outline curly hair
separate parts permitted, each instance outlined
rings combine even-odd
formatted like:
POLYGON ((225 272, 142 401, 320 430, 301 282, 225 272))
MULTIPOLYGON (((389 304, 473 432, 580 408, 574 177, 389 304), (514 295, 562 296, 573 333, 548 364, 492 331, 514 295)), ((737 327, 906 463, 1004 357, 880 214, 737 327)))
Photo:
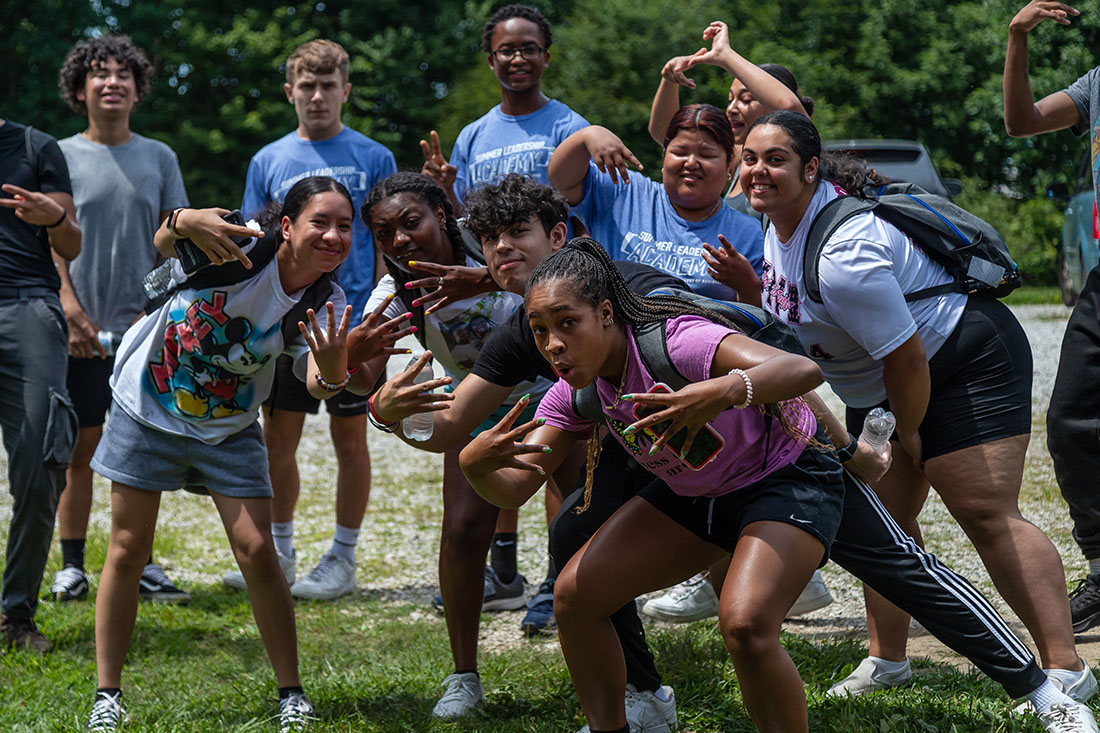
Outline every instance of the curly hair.
POLYGON ((88 73, 106 64, 109 58, 114 58, 117 63, 129 69, 134 79, 137 99, 141 99, 149 92, 153 67, 143 50, 134 45, 130 37, 123 35, 108 35, 79 42, 67 55, 60 70, 58 85, 62 98, 75 113, 87 114, 86 103, 77 98, 77 92, 84 90, 88 73))
POLYGON ((520 4, 511 4, 499 8, 491 17, 483 28, 482 43, 483 50, 488 53, 492 51, 492 37, 498 24, 514 18, 519 18, 527 20, 535 24, 544 40, 544 48, 549 49, 552 43, 552 33, 550 25, 545 16, 536 8, 520 4))
POLYGON ((299 46, 288 58, 286 64, 286 81, 292 85, 299 74, 306 71, 319 75, 339 72, 342 82, 347 83, 349 76, 350 59, 345 49, 339 44, 333 41, 325 39, 315 39, 299 46))
POLYGON ((529 221, 533 216, 537 216, 548 236, 557 223, 565 223, 568 218, 568 206, 563 196, 551 187, 540 184, 529 177, 512 172, 497 184, 484 186, 471 193, 466 203, 467 211, 466 228, 480 240, 497 235, 516 224, 529 221))

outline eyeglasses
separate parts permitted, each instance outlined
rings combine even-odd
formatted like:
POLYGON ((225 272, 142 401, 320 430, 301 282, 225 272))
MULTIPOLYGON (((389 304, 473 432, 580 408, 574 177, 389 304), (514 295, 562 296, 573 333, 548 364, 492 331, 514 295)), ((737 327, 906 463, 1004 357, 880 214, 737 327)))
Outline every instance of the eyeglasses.
POLYGON ((526 45, 518 48, 502 47, 497 49, 492 52, 497 60, 501 62, 507 62, 513 59, 517 53, 527 60, 535 60, 548 49, 535 45, 526 45))

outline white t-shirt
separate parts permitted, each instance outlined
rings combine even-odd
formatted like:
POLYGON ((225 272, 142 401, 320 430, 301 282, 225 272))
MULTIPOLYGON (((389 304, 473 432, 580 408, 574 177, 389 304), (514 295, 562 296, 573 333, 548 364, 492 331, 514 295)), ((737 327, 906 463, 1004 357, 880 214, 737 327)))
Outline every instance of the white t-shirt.
POLYGON ((824 246, 819 265, 819 282, 823 303, 816 303, 803 293, 803 253, 810 224, 823 206, 845 192, 830 182, 822 181, 793 235, 786 243, 780 243, 773 226, 765 233, 762 284, 764 307, 791 324, 809 355, 819 364, 828 383, 849 407, 862 408, 874 406, 886 399, 881 360, 917 332, 929 359, 938 351, 959 321, 966 304, 966 295, 953 293, 905 303, 905 294, 954 280, 943 267, 929 258, 902 231, 871 213, 858 214, 841 225, 824 246))
MULTIPOLYGON (((518 306, 522 305, 523 297, 512 293, 497 291, 449 304, 425 317, 425 344, 432 353, 434 359, 453 380, 455 386, 470 372, 481 350, 493 329, 506 322, 518 306)), ((525 394, 530 393, 532 404, 536 403, 551 386, 551 382, 540 378, 535 381, 525 381, 518 384, 503 404, 512 406, 525 394)), ((391 275, 387 274, 379 281, 368 301, 363 316, 369 315, 387 297, 395 292, 395 283, 391 275)), ((386 309, 384 319, 391 319, 407 311, 399 298, 394 298, 386 309)), ((467 256, 466 267, 480 267, 479 263, 467 256)))
MULTIPOLYGON (((294 372, 304 380, 307 345, 301 335, 284 345, 281 320, 303 295, 305 289, 287 296, 280 281, 276 257, 257 275, 233 285, 201 290, 182 288, 153 313, 145 315, 127 331, 117 353, 115 367, 110 381, 114 399, 133 419, 160 431, 182 435, 213 445, 248 427, 257 419, 262 402, 270 393, 276 357, 285 352, 297 360, 294 372)), ((330 297, 339 315, 346 305, 343 291, 334 283, 330 297)), ((186 279, 178 261, 173 261, 173 280, 178 283, 186 279)), ((317 314, 322 327, 326 321, 324 308, 317 314)))

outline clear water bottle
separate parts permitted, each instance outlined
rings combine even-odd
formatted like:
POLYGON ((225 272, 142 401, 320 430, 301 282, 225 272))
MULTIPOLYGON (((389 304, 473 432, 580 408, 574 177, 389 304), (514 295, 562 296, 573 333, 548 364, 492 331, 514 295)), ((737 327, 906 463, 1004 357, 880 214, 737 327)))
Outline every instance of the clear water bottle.
POLYGON ((884 452, 887 444, 894 430, 896 422, 892 412, 885 411, 880 407, 876 407, 868 413, 859 440, 866 443, 879 453, 884 452))
MULTIPOLYGON (((432 412, 410 414, 402 420, 402 433, 411 440, 420 441, 427 441, 433 435, 434 417, 432 412)), ((414 379, 413 384, 420 384, 434 379, 434 375, 431 360, 421 370, 414 379)), ((414 357, 405 368, 407 370, 417 361, 419 357, 414 357)))
POLYGON ((104 350, 106 357, 111 357, 115 355, 117 347, 121 340, 121 337, 116 337, 114 332, 101 330, 97 332, 97 337, 104 350))

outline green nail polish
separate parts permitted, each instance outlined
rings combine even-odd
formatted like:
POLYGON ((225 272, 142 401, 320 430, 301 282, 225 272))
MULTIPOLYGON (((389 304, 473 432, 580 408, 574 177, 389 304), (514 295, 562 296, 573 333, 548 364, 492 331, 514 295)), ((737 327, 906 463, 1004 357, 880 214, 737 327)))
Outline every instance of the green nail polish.
POLYGON ((634 397, 632 394, 625 394, 621 396, 622 401, 623 400, 630 400, 634 397))
POLYGON ((545 424, 546 422, 546 418, 538 418, 536 422, 538 424, 537 425, 541 426, 545 424))
POLYGON ((530 393, 528 393, 522 396, 521 399, 521 401, 528 401, 530 398, 530 393))
POLYGON ((545 453, 552 453, 553 449, 549 446, 544 446, 543 451, 545 453))
POLYGON ((624 435, 630 435, 634 433, 636 429, 635 427, 629 427, 624 430, 624 435))
POLYGON ((656 445, 652 446, 648 453, 648 455, 652 456, 653 455, 658 451, 658 447, 656 445))

